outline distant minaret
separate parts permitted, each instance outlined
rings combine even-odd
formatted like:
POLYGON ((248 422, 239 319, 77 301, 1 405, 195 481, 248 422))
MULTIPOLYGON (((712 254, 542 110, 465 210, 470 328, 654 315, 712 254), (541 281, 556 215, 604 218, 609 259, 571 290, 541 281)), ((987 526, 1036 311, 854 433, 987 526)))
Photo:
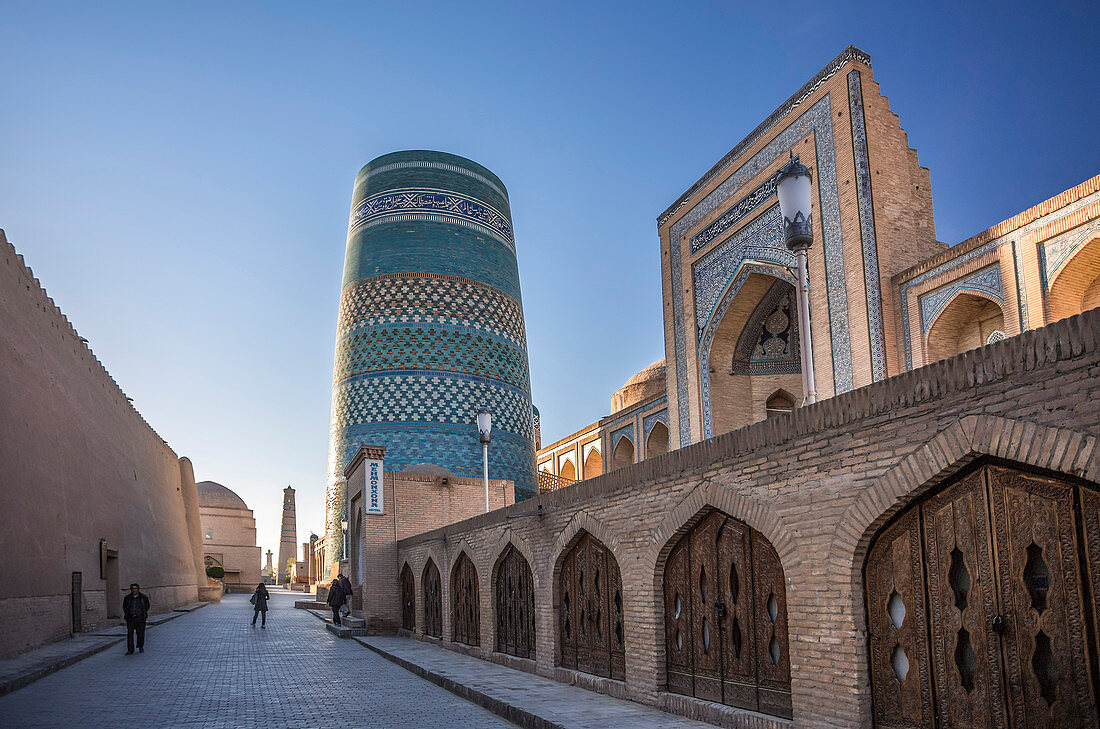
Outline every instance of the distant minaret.
POLYGON ((295 490, 289 486, 284 489, 281 535, 275 584, 282 584, 288 582, 288 562, 296 558, 297 542, 295 504, 295 490))
POLYGON ((269 549, 266 554, 267 559, 266 566, 266 571, 268 575, 274 578, 276 574, 273 569, 272 558, 273 560, 273 552, 269 549))

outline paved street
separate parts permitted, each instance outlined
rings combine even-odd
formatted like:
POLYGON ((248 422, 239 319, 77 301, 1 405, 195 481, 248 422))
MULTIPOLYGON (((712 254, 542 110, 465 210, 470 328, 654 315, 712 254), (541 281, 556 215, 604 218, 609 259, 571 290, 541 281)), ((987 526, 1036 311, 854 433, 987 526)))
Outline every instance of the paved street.
POLYGON ((212 605, 147 631, 145 653, 125 656, 125 642, 49 676, 0 699, 0 727, 19 729, 70 727, 123 729, 257 727, 262 729, 364 727, 475 727, 482 729, 514 726, 494 715, 410 673, 352 641, 336 639, 311 615, 292 606, 303 595, 273 591, 267 630, 250 627, 251 611, 247 595, 227 595, 220 605, 212 605))

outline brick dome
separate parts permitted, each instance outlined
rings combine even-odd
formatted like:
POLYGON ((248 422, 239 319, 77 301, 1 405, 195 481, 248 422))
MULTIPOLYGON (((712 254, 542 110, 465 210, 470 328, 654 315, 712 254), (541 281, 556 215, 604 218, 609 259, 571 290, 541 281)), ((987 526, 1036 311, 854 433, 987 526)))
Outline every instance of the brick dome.
POLYGON ((664 393, 666 389, 666 369, 665 360, 662 359, 653 363, 633 376, 618 390, 612 396, 612 412, 616 412, 664 393))
POLYGON ((196 483, 199 507, 208 507, 242 509, 248 510, 247 504, 236 493, 224 486, 212 481, 204 481, 196 483))

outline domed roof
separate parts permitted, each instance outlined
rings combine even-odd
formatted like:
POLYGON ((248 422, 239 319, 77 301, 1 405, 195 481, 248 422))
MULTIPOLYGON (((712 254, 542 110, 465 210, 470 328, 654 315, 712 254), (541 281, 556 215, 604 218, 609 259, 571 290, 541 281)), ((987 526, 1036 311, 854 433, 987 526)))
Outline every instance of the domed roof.
POLYGON ((403 473, 417 473, 438 476, 453 477, 456 475, 446 468, 435 464, 425 463, 411 464, 400 471, 403 473))
POLYGON ((225 508, 248 509, 247 505, 236 493, 224 486, 212 481, 197 482, 198 500, 199 506, 225 508))
POLYGON ((612 413, 650 399, 666 391, 666 370, 665 359, 653 363, 633 376, 618 390, 612 396, 612 413))
POLYGON ((660 379, 663 388, 666 372, 665 360, 662 359, 653 363, 633 376, 625 383, 624 388, 633 385, 646 384, 653 380, 660 379))

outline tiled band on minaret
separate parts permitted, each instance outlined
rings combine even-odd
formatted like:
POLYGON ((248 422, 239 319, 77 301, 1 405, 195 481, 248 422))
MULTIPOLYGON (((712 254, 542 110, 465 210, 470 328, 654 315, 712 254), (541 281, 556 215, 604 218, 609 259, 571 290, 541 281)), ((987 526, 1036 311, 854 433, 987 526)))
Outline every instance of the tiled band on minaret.
POLYGON ((490 478, 514 480, 518 498, 534 493, 534 439, 527 349, 517 264, 508 197, 503 183, 489 170, 469 160, 442 152, 406 151, 380 156, 360 170, 355 184, 347 244, 335 356, 328 481, 329 497, 344 467, 360 444, 385 446, 387 471, 422 463, 441 465, 459 476, 481 477, 482 456, 474 414, 483 404, 493 411, 493 442, 490 448, 490 478))
POLYGON ((279 560, 276 566, 276 574, 275 583, 280 584, 287 582, 288 562, 296 557, 297 540, 296 531, 295 490, 289 486, 284 489, 284 495, 279 553, 279 560))

